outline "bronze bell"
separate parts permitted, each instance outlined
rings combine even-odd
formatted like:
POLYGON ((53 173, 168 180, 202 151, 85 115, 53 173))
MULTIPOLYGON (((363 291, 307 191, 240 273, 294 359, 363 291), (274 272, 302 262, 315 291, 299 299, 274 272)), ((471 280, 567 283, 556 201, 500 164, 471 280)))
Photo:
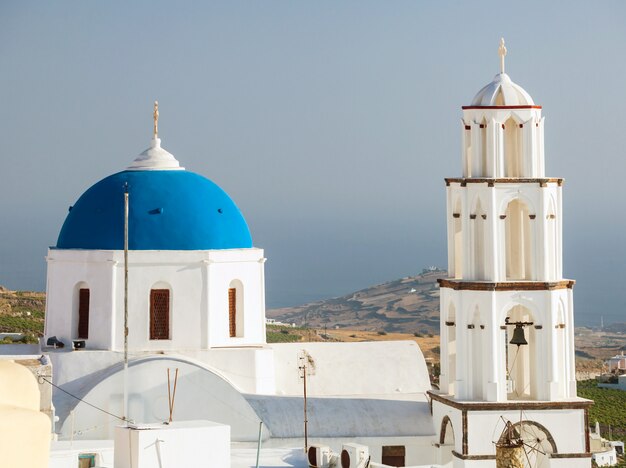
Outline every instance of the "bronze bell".
POLYGON ((519 346, 524 345, 528 345, 528 343, 525 337, 523 325, 520 323, 515 323, 516 326, 514 330, 512 340, 511 338, 510 344, 519 346))

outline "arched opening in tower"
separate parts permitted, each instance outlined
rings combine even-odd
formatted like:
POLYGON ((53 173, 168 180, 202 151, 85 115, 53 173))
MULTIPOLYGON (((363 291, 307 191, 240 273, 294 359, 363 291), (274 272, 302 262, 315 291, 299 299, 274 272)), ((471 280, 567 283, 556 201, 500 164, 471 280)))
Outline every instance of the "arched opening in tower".
POLYGON ((507 396, 508 400, 536 400, 538 396, 538 379, 539 367, 537 363, 537 343, 536 329, 531 325, 526 325, 522 327, 527 344, 523 345, 511 344, 511 340, 517 323, 534 323, 535 319, 530 309, 520 304, 514 306, 508 311, 506 316, 503 347, 506 354, 506 364, 507 396))
MULTIPOLYGON (((485 118, 483 118, 480 127, 480 144, 479 149, 480 161, 480 165, 479 176, 484 177, 488 177, 487 158, 487 122, 485 118)), ((493 168, 489 172, 493 173, 493 168)))
POLYGON ((557 382, 558 388, 558 398, 564 398, 568 397, 567 386, 569 364, 567 360, 568 353, 566 349, 565 322, 565 308, 563 302, 559 300, 557 315, 557 321, 555 331, 555 355, 556 363, 555 364, 556 374, 553 379, 557 382))
POLYGON ((550 197, 549 208, 546 223, 546 228, 547 250, 545 255, 546 261, 546 277, 548 280, 557 281, 559 275, 557 267, 558 261, 558 243, 556 223, 556 212, 554 200, 550 197))
POLYGON ((446 322, 448 329, 447 352, 447 375, 448 388, 442 390, 447 390, 450 395, 455 395, 456 365, 457 352, 456 337, 456 313, 454 304, 451 303, 448 309, 447 319, 446 322))
POLYGON ((454 246, 453 251, 454 259, 453 263, 454 271, 454 278, 459 279, 463 279, 463 241, 462 222, 461 218, 463 214, 460 200, 457 200, 454 208, 453 231, 453 244, 454 246))
POLYGON ((506 280, 529 280, 533 279, 534 270, 532 260, 533 232, 531 228, 530 217, 530 211, 527 205, 522 201, 518 199, 514 199, 508 204, 505 214, 505 238, 506 260, 506 280))
POLYGON ((442 466, 451 467, 453 463, 453 452, 455 444, 455 440, 454 429, 451 421, 448 416, 444 416, 441 423, 439 438, 439 444, 440 454, 439 464, 442 466))
POLYGON ((504 124, 503 134, 504 144, 504 173, 505 177, 523 177, 522 146, 522 138, 520 125, 511 116, 504 124))
POLYGON ((480 328, 483 324, 481 320, 479 307, 475 306, 474 312, 471 323, 474 327, 468 330, 468 336, 471 353, 471 361, 473 369, 469 376, 471 383, 471 394, 473 400, 484 400, 483 389, 483 371, 486 364, 483 353, 483 349, 484 337, 482 335, 483 328, 480 328))
POLYGON ((475 280, 485 280, 486 276, 485 267, 486 263, 485 258, 485 227, 486 213, 482 207, 480 199, 478 199, 473 213, 474 217, 471 221, 471 226, 473 250, 473 254, 472 258, 474 277, 475 280))

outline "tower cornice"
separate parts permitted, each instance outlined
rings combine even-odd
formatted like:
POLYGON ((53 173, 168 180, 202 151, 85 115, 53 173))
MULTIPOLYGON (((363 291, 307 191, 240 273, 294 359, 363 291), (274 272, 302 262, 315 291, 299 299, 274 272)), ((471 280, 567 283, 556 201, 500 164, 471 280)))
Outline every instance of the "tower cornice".
POLYGON ((469 183, 486 183, 490 186, 497 184, 506 184, 535 183, 541 186, 545 186, 550 183, 555 183, 559 186, 562 186, 564 182, 564 178, 514 178, 516 177, 508 178, 469 178, 462 177, 458 178, 444 178, 447 187, 452 183, 459 183, 463 186, 469 183))
POLYGON ((568 289, 572 289, 576 281, 567 279, 559 281, 550 282, 538 281, 510 281, 500 282, 478 281, 472 281, 449 279, 438 279, 439 287, 457 290, 488 291, 527 291, 568 289))
POLYGON ((534 410, 559 410, 586 409, 593 405, 593 401, 588 399, 578 398, 559 401, 522 401, 518 400, 509 402, 460 401, 451 396, 432 391, 428 391, 429 398, 454 408, 466 411, 499 411, 512 409, 529 411, 534 410))
POLYGON ((538 105, 513 105, 509 106, 462 106, 462 110, 483 109, 493 109, 497 110, 500 109, 504 110, 509 109, 542 109, 542 106, 538 105))

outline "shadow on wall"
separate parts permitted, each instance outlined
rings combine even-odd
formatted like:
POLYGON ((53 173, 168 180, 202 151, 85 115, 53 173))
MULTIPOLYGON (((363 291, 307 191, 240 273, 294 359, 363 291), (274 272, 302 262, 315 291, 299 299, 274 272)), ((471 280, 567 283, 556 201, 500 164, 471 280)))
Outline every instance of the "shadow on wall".
MULTIPOLYGON (((167 376, 167 369, 179 369, 174 411, 174 420, 207 420, 230 425, 232 438, 236 441, 253 441, 257 439, 259 418, 237 389, 219 375, 195 363, 179 358, 154 356, 146 359, 130 363, 128 382, 129 393, 128 418, 136 423, 161 423, 167 420, 169 415, 167 376)), ((72 431, 75 439, 113 439, 115 426, 123 421, 90 406, 86 402, 115 415, 123 416, 123 363, 118 363, 103 370, 92 373, 63 385, 63 389, 85 401, 79 401, 59 391, 54 392, 54 401, 59 419, 60 439, 69 439, 72 431)))

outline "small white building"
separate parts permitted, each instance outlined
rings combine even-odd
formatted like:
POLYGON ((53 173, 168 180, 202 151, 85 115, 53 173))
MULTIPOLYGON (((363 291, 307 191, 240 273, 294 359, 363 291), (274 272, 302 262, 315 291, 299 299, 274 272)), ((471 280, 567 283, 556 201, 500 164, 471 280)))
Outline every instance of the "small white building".
POLYGON ((596 420, 595 431, 590 432, 590 446, 592 454, 592 460, 599 466, 611 466, 616 465, 618 461, 617 454, 617 447, 621 448, 623 453, 623 443, 610 441, 605 439, 601 436, 599 423, 596 420))
POLYGON ((611 378, 617 377, 617 383, 609 383, 600 381, 597 383, 598 387, 619 390, 626 391, 626 374, 617 376, 611 375, 611 378))
POLYGON ((623 351, 621 353, 610 358, 606 362, 609 372, 626 372, 626 356, 623 351))

